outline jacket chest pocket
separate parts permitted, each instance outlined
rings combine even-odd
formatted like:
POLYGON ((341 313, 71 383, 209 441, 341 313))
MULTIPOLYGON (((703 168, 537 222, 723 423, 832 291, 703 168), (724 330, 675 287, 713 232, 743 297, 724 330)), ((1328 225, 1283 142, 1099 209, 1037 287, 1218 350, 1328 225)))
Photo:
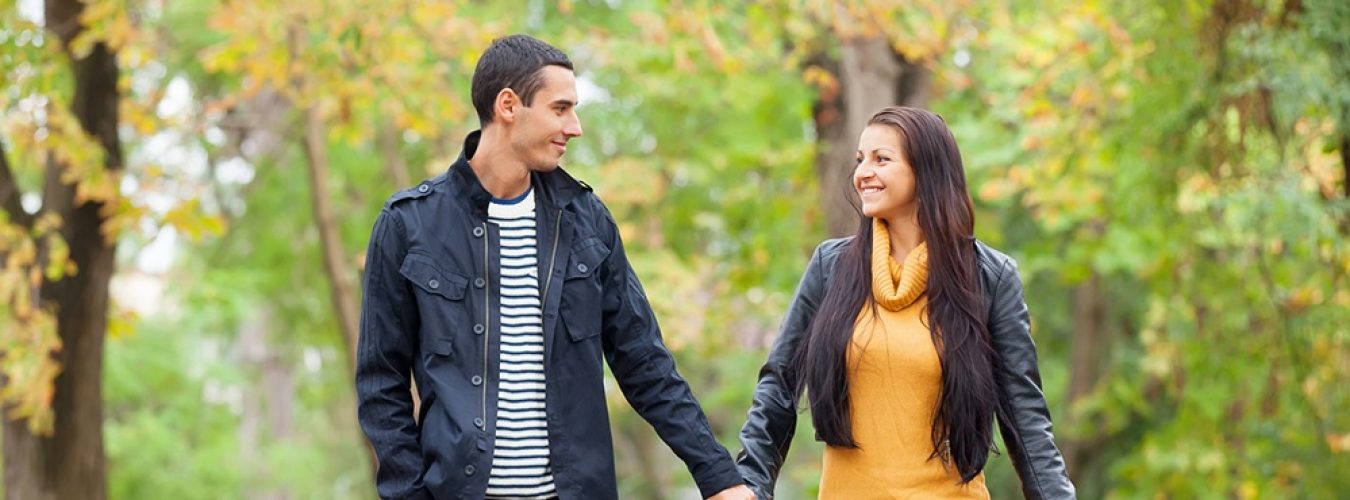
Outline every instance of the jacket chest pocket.
POLYGON ((465 297, 468 280, 465 276, 444 270, 430 257, 418 254, 408 254, 399 271, 413 286, 421 321, 420 344, 422 351, 448 357, 452 352, 456 332, 463 329, 469 318, 465 297))
POLYGON ((566 327, 569 336, 574 342, 597 337, 601 332, 601 328, 604 293, 600 268, 612 251, 594 236, 583 239, 570 255, 564 275, 561 303, 562 322, 566 327))

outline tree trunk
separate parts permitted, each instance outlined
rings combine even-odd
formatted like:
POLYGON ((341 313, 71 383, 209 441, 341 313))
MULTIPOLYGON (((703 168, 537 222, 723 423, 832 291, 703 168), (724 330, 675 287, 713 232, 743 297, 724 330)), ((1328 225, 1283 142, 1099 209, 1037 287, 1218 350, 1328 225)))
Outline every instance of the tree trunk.
MULTIPOLYGON (((1105 305, 1101 297, 1100 276, 1094 272, 1087 281, 1075 288, 1073 292, 1073 322, 1068 399, 1072 404, 1092 391, 1101 375, 1101 363, 1104 358, 1103 351, 1108 346, 1105 340, 1105 305)), ((1098 444, 1093 440, 1085 439, 1065 440, 1063 452, 1067 470, 1078 479, 1077 474, 1081 474, 1084 463, 1091 461, 1091 451, 1098 444)))
MULTIPOLYGON (((58 213, 64 221, 61 232, 67 242, 78 273, 58 281, 43 283, 39 295, 44 306, 53 306, 62 348, 55 355, 63 370, 56 378, 52 406, 55 418, 52 436, 38 436, 28 431, 25 421, 3 420, 4 482, 5 497, 13 500, 102 499, 106 497, 106 463, 103 444, 103 403, 101 389, 103 352, 109 306, 109 285, 114 269, 115 242, 106 240, 102 233, 104 203, 89 202, 75 205, 73 186, 59 181, 60 164, 51 164, 43 198, 43 211, 58 213)), ((84 130, 105 148, 105 168, 118 171, 124 162, 117 133, 119 96, 117 58, 104 44, 97 44, 85 59, 71 60, 75 85, 71 109, 84 130)), ((85 5, 79 0, 46 0, 45 7, 46 26, 67 46, 84 29, 77 20, 85 5)))
POLYGON ((289 489, 277 479, 262 458, 263 443, 284 443, 291 439, 294 419, 295 381, 293 366, 271 343, 270 311, 265 308, 246 320, 239 330, 239 340, 242 364, 252 372, 260 373, 261 390, 248 391, 243 398, 240 430, 241 442, 240 462, 249 468, 251 477, 262 479, 246 486, 245 498, 261 500, 288 500, 291 496, 289 489))
MULTIPOLYGON (((309 107, 303 110, 304 128, 303 144, 309 176, 312 207, 320 234, 322 256, 330 287, 330 298, 339 323, 348 358, 347 367, 349 376, 354 377, 357 345, 359 333, 359 304, 351 274, 347 272, 346 263, 329 190, 329 166, 322 118, 314 107, 309 107)), ((372 474, 378 471, 378 460, 369 442, 358 429, 357 435, 366 446, 372 474)), ((419 402, 414 388, 414 414, 418 412, 419 402)), ((351 415, 355 415, 355 400, 351 399, 351 415)))
POLYGON ((907 61, 893 50, 887 39, 882 36, 848 38, 842 41, 839 60, 819 63, 825 70, 836 76, 839 84, 836 91, 822 91, 814 110, 817 134, 817 171, 820 178, 822 208, 825 214, 828 234, 833 237, 855 234, 858 225, 860 202, 852 187, 852 176, 857 140, 871 115, 881 107, 898 105, 926 107, 929 99, 929 71, 920 65, 907 61))
POLYGON ((400 146, 402 141, 400 132, 393 120, 389 120, 378 130, 378 146, 384 159, 385 167, 396 189, 405 189, 411 186, 411 182, 406 161, 403 156, 400 146))
POLYGON ((329 190, 329 165, 327 155, 327 146, 322 119, 317 110, 310 106, 303 111, 304 127, 303 147, 309 176, 312 208, 321 239, 322 260, 329 279, 331 301, 341 329, 348 359, 347 368, 354 373, 355 353, 359 332, 359 305, 343 249, 329 190))

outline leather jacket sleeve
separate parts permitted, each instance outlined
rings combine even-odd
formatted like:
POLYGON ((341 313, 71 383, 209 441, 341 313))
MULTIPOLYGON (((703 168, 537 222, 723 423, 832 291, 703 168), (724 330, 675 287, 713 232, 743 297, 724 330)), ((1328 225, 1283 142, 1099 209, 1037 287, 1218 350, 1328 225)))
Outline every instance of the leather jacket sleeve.
POLYGON ((1000 406, 997 416, 998 426, 1003 437, 1006 450, 1020 479, 1024 495, 1029 499, 1076 499, 1075 489, 1070 481, 1060 452, 1053 441, 1051 416, 1042 389, 1035 344, 1030 334, 1030 321, 1016 262, 1004 256, 990 266, 995 272, 992 288, 989 327, 996 358, 995 374, 1000 406))
POLYGON ((790 447, 797 423, 796 401, 790 385, 793 376, 791 362, 824 295, 826 278, 824 249, 832 243, 828 241, 817 247, 798 286, 766 362, 761 369, 752 404, 740 434, 742 450, 736 461, 741 474, 759 499, 771 499, 778 474, 790 447))

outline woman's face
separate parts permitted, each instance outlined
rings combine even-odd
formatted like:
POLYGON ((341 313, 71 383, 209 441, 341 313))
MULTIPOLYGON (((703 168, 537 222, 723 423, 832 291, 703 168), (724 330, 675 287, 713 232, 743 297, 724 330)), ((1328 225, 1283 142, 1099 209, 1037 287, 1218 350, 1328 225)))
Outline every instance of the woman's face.
POLYGON ((856 157, 857 163, 853 177, 854 186, 862 201, 862 211, 866 217, 889 219, 912 213, 916 202, 916 185, 913 170, 906 159, 901 144, 901 134, 894 128, 887 125, 870 125, 861 133, 856 157))

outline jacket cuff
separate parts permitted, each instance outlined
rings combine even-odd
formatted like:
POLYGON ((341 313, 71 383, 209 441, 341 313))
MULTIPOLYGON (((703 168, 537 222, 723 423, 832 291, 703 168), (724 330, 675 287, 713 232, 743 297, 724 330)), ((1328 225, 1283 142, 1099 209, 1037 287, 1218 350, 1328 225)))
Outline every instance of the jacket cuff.
POLYGON ((736 465, 729 457, 708 462, 696 468, 693 472, 694 479, 697 484, 703 498, 708 498, 726 489, 741 485, 746 484, 736 465))

